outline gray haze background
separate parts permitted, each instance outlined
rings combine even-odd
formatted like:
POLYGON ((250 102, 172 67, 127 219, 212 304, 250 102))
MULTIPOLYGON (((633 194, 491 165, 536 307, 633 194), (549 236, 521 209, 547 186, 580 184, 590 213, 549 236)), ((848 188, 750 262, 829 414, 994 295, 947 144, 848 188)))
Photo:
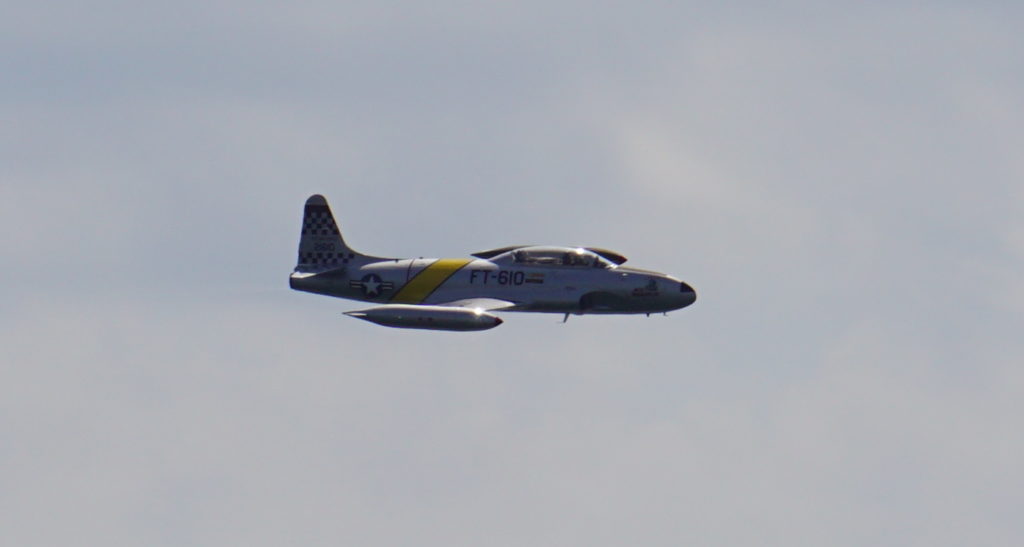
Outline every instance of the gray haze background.
POLYGON ((1010 2, 787 3, 479 3, 187 2, 156 6, 101 1, 0 7, 0 302, 0 544, 17 545, 1019 545, 1024 537, 1024 440, 1021 433, 1024 347, 1024 158, 1024 9, 1010 2), (394 256, 452 256, 518 242, 589 244, 620 250, 636 265, 675 273, 698 288, 698 304, 666 318, 510 316, 501 328, 477 335, 389 330, 341 316, 356 304, 288 291, 303 202, 314 191, 328 196, 348 241, 360 250, 394 256))

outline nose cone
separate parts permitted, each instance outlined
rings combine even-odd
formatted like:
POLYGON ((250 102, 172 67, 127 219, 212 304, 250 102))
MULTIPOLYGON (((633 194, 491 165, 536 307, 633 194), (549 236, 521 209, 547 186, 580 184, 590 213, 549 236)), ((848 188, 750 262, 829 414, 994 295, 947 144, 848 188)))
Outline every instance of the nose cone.
POLYGON ((691 286, 684 282, 680 281, 680 292, 682 299, 682 307, 684 307, 694 303, 696 299, 696 292, 691 286))

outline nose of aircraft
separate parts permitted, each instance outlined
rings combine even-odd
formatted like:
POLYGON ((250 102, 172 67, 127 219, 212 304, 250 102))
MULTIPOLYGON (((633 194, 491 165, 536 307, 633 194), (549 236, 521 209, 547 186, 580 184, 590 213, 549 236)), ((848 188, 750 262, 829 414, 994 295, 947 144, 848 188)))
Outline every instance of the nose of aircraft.
POLYGON ((691 286, 684 282, 680 281, 680 292, 682 296, 683 300, 683 307, 687 306, 695 302, 696 298, 696 292, 691 286))

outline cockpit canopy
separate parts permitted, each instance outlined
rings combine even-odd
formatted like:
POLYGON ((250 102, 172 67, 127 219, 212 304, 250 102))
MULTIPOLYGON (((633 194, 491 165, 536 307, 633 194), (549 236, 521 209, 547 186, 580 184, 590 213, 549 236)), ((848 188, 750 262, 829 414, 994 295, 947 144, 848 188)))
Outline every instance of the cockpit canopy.
POLYGON ((495 256, 491 261, 498 262, 508 262, 524 265, 583 268, 593 268, 606 269, 613 268, 614 264, 596 253, 587 249, 566 247, 533 246, 517 248, 495 256))

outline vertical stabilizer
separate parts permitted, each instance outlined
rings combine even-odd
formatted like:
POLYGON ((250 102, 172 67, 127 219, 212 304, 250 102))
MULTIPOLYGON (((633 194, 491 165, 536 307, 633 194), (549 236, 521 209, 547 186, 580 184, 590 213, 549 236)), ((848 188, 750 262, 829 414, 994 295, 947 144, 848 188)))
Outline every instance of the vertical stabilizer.
POLYGON ((341 268, 363 256, 349 248, 343 239, 325 198, 321 195, 313 195, 306 200, 304 212, 296 271, 305 272, 324 271, 341 268))

